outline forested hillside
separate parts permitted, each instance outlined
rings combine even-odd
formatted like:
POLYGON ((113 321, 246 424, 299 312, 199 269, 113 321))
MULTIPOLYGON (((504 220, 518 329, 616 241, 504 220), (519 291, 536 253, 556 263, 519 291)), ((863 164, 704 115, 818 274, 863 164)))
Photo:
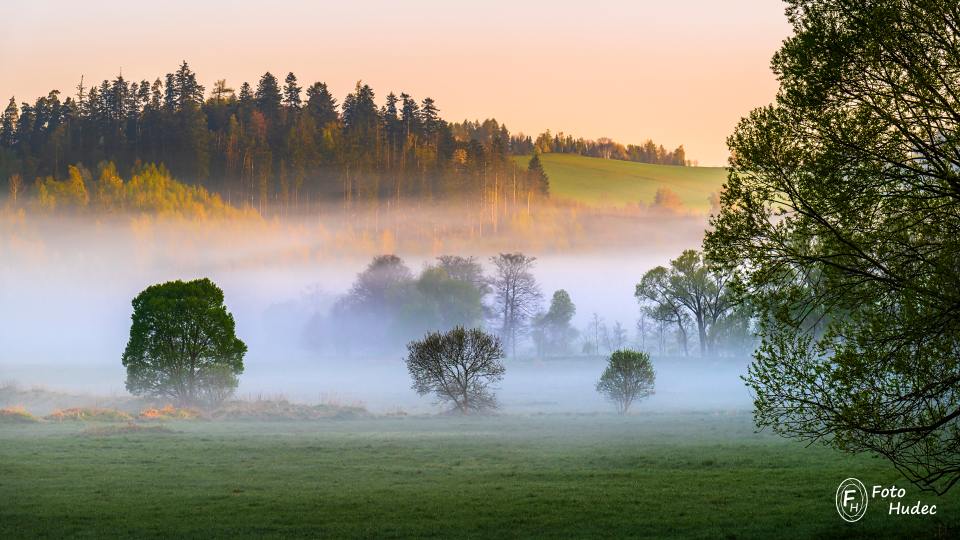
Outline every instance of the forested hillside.
POLYGON ((418 100, 405 93, 388 93, 379 105, 374 90, 361 82, 339 104, 322 81, 303 86, 292 72, 282 80, 266 72, 255 85, 244 83, 235 90, 220 79, 208 92, 185 61, 176 71, 153 81, 127 81, 121 75, 88 88, 81 80, 72 97, 55 89, 32 104, 11 98, 0 123, 0 181, 7 185, 7 196, 38 195, 42 182, 69 180, 71 166, 82 166, 81 170, 97 170, 109 163, 123 175, 147 164, 162 166, 183 183, 205 187, 233 205, 296 211, 312 201, 335 201, 348 206, 361 202, 411 198, 456 198, 490 206, 507 199, 527 201, 549 196, 549 180, 537 171, 528 174, 526 163, 516 164, 509 156, 539 150, 684 164, 682 150, 669 152, 651 142, 638 146, 563 137, 512 135, 506 126, 496 121, 450 123, 444 120, 435 101, 429 97, 418 100))

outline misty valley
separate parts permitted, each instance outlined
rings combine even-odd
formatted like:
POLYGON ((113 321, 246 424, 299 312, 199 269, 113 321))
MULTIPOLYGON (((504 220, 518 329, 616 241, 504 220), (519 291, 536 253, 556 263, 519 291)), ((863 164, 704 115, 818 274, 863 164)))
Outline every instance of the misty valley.
POLYGON ((0 43, 0 226, 0 538, 960 538, 960 124, 960 2, 943 0, 621 1, 590 5, 574 2, 244 2, 86 3, 79 9, 38 0, 9 9, 0 43))

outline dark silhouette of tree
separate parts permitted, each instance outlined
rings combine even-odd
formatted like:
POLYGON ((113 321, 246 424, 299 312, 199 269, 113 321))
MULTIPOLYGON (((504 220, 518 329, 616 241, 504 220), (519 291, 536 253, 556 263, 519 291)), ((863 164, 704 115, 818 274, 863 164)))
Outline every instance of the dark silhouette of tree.
POLYGON ((528 164, 527 173, 530 185, 540 194, 545 196, 549 195, 549 179, 543 167, 538 153, 534 153, 528 164))
POLYGON ((256 107, 265 117, 272 121, 276 120, 279 116, 282 98, 278 82, 275 76, 267 71, 259 80, 256 91, 254 95, 256 107))
POLYGON ((301 94, 302 88, 297 83, 297 79, 293 72, 287 74, 283 91, 283 104, 289 109, 295 110, 300 108, 301 104, 301 94))
POLYGON ((307 109, 310 115, 313 117, 315 126, 320 130, 329 123, 338 121, 337 105, 336 101, 330 93, 325 83, 317 82, 310 86, 307 91, 307 109))

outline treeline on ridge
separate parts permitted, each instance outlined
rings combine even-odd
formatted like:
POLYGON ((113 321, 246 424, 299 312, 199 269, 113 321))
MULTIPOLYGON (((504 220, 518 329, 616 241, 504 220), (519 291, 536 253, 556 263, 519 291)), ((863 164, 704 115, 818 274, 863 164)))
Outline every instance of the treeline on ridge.
MULTIPOLYGON (((185 61, 175 72, 151 81, 126 81, 122 75, 88 88, 80 80, 75 97, 64 98, 57 89, 29 104, 11 99, 0 120, 0 177, 24 193, 40 178, 68 179, 71 164, 95 168, 108 161, 124 172, 149 164, 163 165, 176 179, 216 192, 235 205, 296 209, 312 201, 341 201, 345 204, 411 197, 460 197, 486 204, 491 200, 541 198, 549 194, 549 180, 537 162, 532 169, 516 165, 509 155, 534 153, 532 138, 513 134, 498 121, 451 123, 444 120, 436 103, 429 96, 419 101, 405 93, 389 93, 379 106, 373 89, 361 82, 339 104, 322 81, 303 87, 292 72, 282 82, 268 71, 254 86, 245 82, 236 91, 220 79, 208 93, 185 61)), ((566 145, 541 145, 541 151, 570 151, 566 145)), ((583 143, 569 147, 590 156, 583 143)))

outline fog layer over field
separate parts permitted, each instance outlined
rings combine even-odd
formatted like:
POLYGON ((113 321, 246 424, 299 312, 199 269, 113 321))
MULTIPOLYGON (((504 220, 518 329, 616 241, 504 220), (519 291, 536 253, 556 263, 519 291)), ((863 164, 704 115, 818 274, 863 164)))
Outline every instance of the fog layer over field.
MULTIPOLYGON (((431 400, 412 391, 401 351, 379 357, 345 357, 306 346, 308 323, 316 313, 325 314, 376 254, 397 253, 414 274, 440 254, 476 256, 490 273, 489 256, 516 250, 538 257, 534 270, 547 304, 554 290, 567 289, 578 310, 573 324, 582 330, 595 312, 611 325, 619 320, 633 340, 639 311, 632 293, 642 273, 700 244, 707 217, 673 212, 639 211, 589 215, 572 208, 562 215, 534 215, 492 230, 466 223, 464 212, 423 209, 404 218, 381 212, 347 213, 330 209, 310 217, 268 221, 160 221, 148 217, 50 218, 19 214, 0 215, 0 379, 66 391, 99 394, 123 394, 125 373, 120 361, 129 330, 132 298, 150 284, 176 279, 211 278, 224 290, 228 307, 237 320, 237 334, 249 347, 238 393, 240 397, 279 397, 308 402, 324 400, 364 404, 374 412, 400 408, 409 412, 437 411, 431 400)), ((601 358, 582 356, 536 360, 527 344, 517 351, 520 358, 506 360, 507 370, 498 394, 506 412, 546 412, 610 410, 593 389, 603 367, 601 358)), ((639 409, 744 408, 750 403, 739 378, 746 360, 661 358, 654 354, 658 392, 639 409)))

